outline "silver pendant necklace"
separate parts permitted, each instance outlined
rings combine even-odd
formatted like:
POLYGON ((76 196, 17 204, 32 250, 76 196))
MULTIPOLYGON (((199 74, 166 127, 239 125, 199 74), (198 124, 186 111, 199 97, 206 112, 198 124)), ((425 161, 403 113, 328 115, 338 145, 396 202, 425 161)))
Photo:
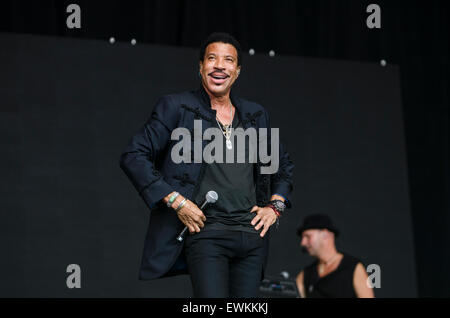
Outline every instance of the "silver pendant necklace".
POLYGON ((231 135, 232 127, 233 116, 231 102, 230 103, 230 111, 231 123, 228 125, 223 125, 223 129, 221 126, 218 120, 218 118, 216 115, 216 121, 223 134, 226 139, 226 145, 227 149, 231 150, 232 148, 232 143, 230 139, 231 135))

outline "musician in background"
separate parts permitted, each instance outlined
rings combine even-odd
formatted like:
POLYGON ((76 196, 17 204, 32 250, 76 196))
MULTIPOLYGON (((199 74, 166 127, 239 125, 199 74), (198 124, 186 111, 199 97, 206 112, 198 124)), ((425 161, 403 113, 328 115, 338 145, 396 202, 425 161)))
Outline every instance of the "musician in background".
POLYGON ((360 260, 348 254, 337 251, 335 243, 335 239, 339 234, 338 230, 327 215, 317 214, 306 216, 303 223, 298 229, 297 233, 301 238, 301 246, 312 256, 316 258, 316 261, 302 270, 297 276, 296 281, 301 297, 306 298, 373 298, 374 294, 373 289, 368 286, 367 280, 368 276, 364 266, 360 260))

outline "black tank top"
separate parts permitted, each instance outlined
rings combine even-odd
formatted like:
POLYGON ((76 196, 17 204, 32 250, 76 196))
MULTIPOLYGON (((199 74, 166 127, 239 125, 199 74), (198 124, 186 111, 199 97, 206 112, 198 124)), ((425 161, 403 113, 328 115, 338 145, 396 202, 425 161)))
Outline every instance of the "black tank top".
POLYGON ((305 293, 307 298, 356 298, 356 295, 353 284, 353 276, 356 265, 361 261, 350 255, 343 253, 343 257, 336 270, 321 278, 319 276, 317 270, 318 260, 304 269, 304 276, 303 281, 305 293))

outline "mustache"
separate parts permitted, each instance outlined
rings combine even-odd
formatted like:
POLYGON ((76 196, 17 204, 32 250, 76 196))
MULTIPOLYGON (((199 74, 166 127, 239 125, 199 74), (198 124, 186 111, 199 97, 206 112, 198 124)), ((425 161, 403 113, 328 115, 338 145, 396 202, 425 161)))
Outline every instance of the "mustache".
POLYGON ((304 247, 302 247, 301 250, 302 253, 305 254, 309 254, 308 250, 304 247))
POLYGON ((216 70, 212 72, 207 75, 211 75, 210 76, 215 73, 217 74, 226 75, 224 76, 229 76, 229 74, 224 73, 226 72, 216 70))

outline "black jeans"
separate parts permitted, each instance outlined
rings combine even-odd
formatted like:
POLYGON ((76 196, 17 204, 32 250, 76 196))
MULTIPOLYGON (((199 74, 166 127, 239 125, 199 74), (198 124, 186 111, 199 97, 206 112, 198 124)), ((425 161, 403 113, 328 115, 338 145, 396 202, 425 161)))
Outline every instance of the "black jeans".
POLYGON ((256 233, 250 233, 241 231, 225 230, 204 230, 199 233, 187 236, 185 244, 185 250, 188 267, 195 297, 207 298, 248 297, 258 297, 265 255, 264 250, 264 241, 267 236, 262 238, 256 233))

